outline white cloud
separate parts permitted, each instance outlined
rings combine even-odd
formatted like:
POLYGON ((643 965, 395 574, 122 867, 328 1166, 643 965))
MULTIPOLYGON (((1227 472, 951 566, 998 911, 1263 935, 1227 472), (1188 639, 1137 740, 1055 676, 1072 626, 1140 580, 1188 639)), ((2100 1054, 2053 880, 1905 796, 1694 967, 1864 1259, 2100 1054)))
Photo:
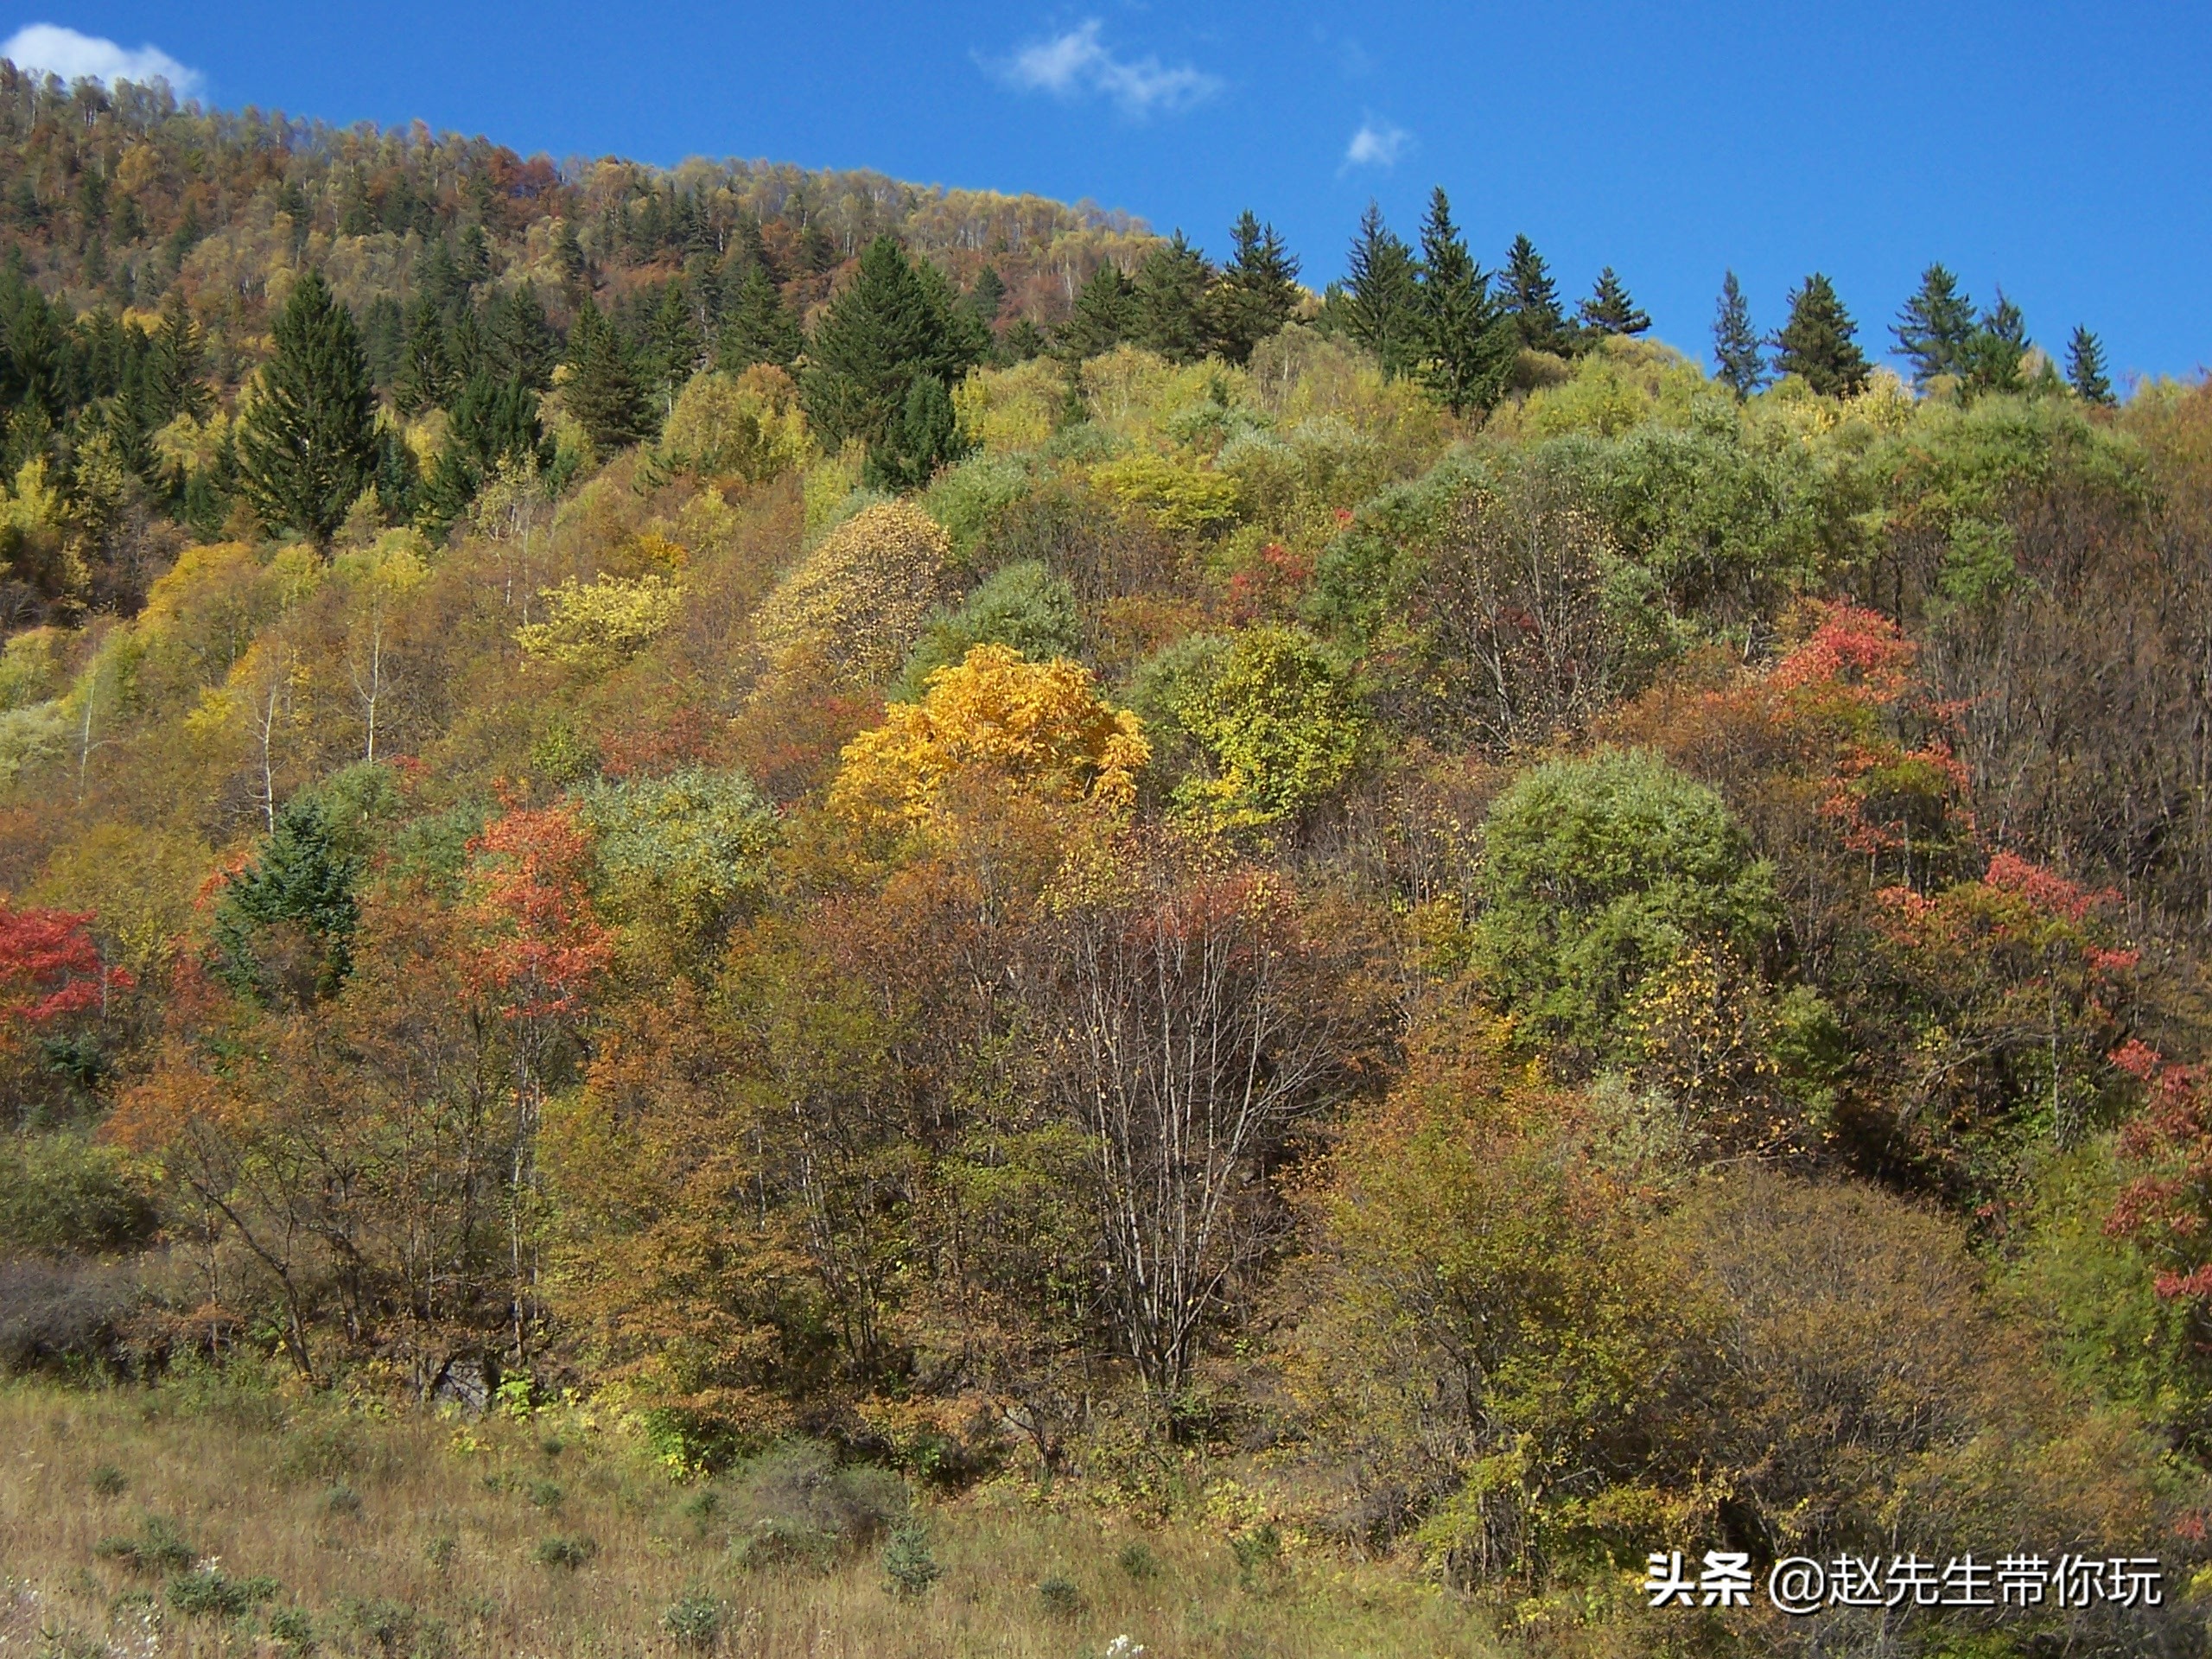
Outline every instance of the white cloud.
POLYGON ((111 41, 50 23, 33 23, 19 29, 0 46, 0 55, 28 72, 52 73, 66 81, 88 77, 111 86, 118 79, 144 84, 157 79, 165 79, 178 96, 190 96, 201 89, 201 75, 149 43, 133 50, 111 41))
POLYGON ((1387 122, 1379 124, 1370 117, 1362 124, 1351 140, 1344 158, 1343 168, 1376 166, 1391 168, 1414 143, 1412 133, 1387 122))
POLYGON ((1022 91, 1043 91, 1065 99, 1103 94, 1132 117, 1143 118, 1157 111, 1173 111, 1188 108, 1215 94, 1223 84, 1217 77, 1190 65, 1166 66, 1154 55, 1138 60, 1122 59, 1100 41, 1101 23, 1095 18, 1050 39, 1022 48, 1009 60, 985 65, 1009 85, 1022 91))

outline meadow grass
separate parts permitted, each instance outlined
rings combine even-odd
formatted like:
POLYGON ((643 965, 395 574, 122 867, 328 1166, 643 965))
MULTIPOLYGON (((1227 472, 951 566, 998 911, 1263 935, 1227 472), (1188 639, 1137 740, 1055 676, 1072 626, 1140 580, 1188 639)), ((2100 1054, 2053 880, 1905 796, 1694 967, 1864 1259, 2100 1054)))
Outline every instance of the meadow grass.
POLYGON ((201 1376, 152 1388, 71 1389, 27 1381, 0 1387, 0 1655, 229 1656, 319 1653, 345 1656, 737 1656, 748 1659, 901 1659, 902 1656, 1481 1656, 1497 1649, 1466 1607, 1395 1568, 1297 1545, 1260 1551, 1232 1529, 1188 1522, 1142 1526, 1132 1518, 1006 1482, 920 1504, 865 1545, 814 1551, 747 1547, 765 1529, 741 1483, 675 1480, 629 1434, 577 1408, 474 1421, 282 1395, 201 1376))

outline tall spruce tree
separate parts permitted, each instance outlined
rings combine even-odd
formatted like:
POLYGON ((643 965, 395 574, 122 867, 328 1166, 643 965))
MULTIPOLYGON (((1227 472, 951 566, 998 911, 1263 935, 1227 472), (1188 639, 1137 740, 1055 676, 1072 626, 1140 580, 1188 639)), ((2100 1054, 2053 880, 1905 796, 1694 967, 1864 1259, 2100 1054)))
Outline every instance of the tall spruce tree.
POLYGON ((715 346, 716 366, 732 373, 762 362, 787 369, 795 362, 804 343, 798 321, 789 310, 765 263, 748 264, 733 297, 726 302, 724 319, 715 346))
POLYGON ((1205 300, 1215 276, 1211 265, 1178 229, 1169 241, 1154 247, 1136 272, 1132 341, 1178 363, 1197 362, 1205 356, 1209 345, 1205 300))
POLYGON ((1421 379, 1456 416, 1492 405, 1501 394, 1519 341, 1512 321, 1501 315, 1489 290, 1488 277, 1471 255, 1464 238, 1452 220, 1446 193, 1435 188, 1421 232, 1418 275, 1421 322, 1421 379))
POLYGON ((448 350, 446 318, 428 297, 418 300, 411 311, 392 388, 394 402, 402 413, 412 415, 448 404, 461 385, 448 350))
POLYGON ((647 437, 652 429, 649 404, 628 350, 615 329, 587 296, 569 336, 569 377, 563 387, 563 399, 601 456, 608 456, 647 437))
POLYGON ((517 380, 536 392, 550 386, 553 369, 561 359, 561 343, 538 300, 534 284, 528 279, 493 304, 488 332, 491 367, 499 377, 517 380))
POLYGON ((173 286, 163 301, 161 324, 153 339, 149 365, 148 410, 156 426, 182 415, 200 421, 212 408, 211 395, 204 380, 205 344, 202 330, 190 311, 181 289, 173 286))
POLYGON ((832 444, 856 436, 874 448, 885 443, 903 417, 916 380, 933 376, 943 389, 956 384, 982 357, 988 342, 971 318, 957 318, 950 286, 934 270, 918 270, 894 240, 880 236, 863 251, 854 282, 828 307, 811 343, 800 388, 810 421, 832 444))
POLYGON ((1799 375, 1817 394, 1847 397, 1865 388, 1870 367, 1855 339, 1856 326, 1826 275, 1815 271, 1789 297, 1789 315, 1776 340, 1776 365, 1782 373, 1799 375))
POLYGON ((1271 225, 1262 225, 1249 208, 1242 213, 1232 230, 1232 250, 1230 260, 1209 294, 1207 310, 1212 343, 1224 359, 1240 365, 1248 363, 1255 345, 1281 329, 1295 313, 1300 296, 1296 279, 1299 265, 1271 225))
POLYGON ((2069 384, 2083 402, 2098 406, 2112 407, 2116 402, 2100 339, 2084 325, 2076 325, 2069 340, 2066 376, 2069 384))
POLYGON ((1571 352, 1573 343, 1548 265, 1526 233, 1516 235, 1500 276, 1500 296, 1504 314, 1512 319, 1522 346, 1564 357, 1571 352))
POLYGON ((1969 393, 2017 391, 2021 389, 2024 362, 2029 345, 2023 313, 1999 289, 1995 304, 1985 312, 1961 353, 1964 389, 1969 393))
POLYGON ((1004 280, 992 265, 986 264, 978 271, 975 283, 963 296, 964 306, 987 330, 994 327, 1006 300, 1007 289, 1004 280))
POLYGON ((1055 334, 1055 353, 1073 364, 1110 351, 1130 337, 1135 326, 1137 289, 1118 265, 1109 259, 1103 262, 1080 289, 1068 317, 1055 334))
POLYGON ((273 353, 260 372, 257 394, 244 421, 239 456, 244 487, 264 521, 301 534, 323 547, 372 479, 377 456, 374 391, 352 313, 334 295, 319 271, 310 266, 299 278, 272 325, 273 353))
POLYGON ((1611 265, 1603 268, 1592 293, 1578 308, 1578 321, 1588 334, 1602 336, 1633 336, 1649 330, 1650 317, 1635 306, 1625 287, 1611 265))
POLYGON ((1344 304, 1347 328, 1354 339, 1375 356, 1387 378, 1395 378, 1413 372, 1420 361, 1421 321, 1417 266, 1410 246, 1387 228, 1378 205, 1371 200, 1363 217, 1348 257, 1344 304))
POLYGON ((1911 364, 1913 385, 1922 390, 1939 376, 1962 376, 1966 370, 1966 356, 1976 327, 1974 303, 1959 288, 1956 276, 1940 263, 1931 264, 1923 273, 1920 288, 1900 308, 1891 331, 1899 353, 1911 364))
POLYGON ((1713 328, 1714 350, 1719 378, 1731 388, 1739 400, 1750 397, 1765 383, 1767 373, 1762 342, 1752 324, 1748 307, 1732 269, 1725 274, 1713 328))

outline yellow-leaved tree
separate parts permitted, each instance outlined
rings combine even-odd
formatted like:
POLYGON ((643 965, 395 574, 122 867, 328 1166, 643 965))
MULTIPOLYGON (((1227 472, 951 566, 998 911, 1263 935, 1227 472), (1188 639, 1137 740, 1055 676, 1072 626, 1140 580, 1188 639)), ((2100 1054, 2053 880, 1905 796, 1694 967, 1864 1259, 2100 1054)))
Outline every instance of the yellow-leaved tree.
POLYGON ((902 661, 940 594, 951 549, 946 531, 920 509, 903 501, 870 506, 833 530, 785 575, 756 616, 756 637, 768 656, 772 677, 813 668, 834 679, 864 683, 882 680, 902 661))
POLYGON ((920 702, 891 704, 883 724, 847 744, 830 796, 832 809, 866 829, 926 828, 972 799, 1016 797, 1043 804, 1090 804, 1116 812, 1133 802, 1137 777, 1151 756, 1137 716, 1104 702, 1089 670, 1067 659, 1033 664, 1009 646, 988 644, 973 647, 962 663, 934 671, 920 702))
POLYGON ((588 586, 566 578, 559 587, 540 592, 548 611, 546 620, 518 627, 515 637, 527 656, 590 672, 607 672, 641 652, 672 622, 682 598, 681 587, 664 576, 650 573, 631 579, 603 575, 588 586))

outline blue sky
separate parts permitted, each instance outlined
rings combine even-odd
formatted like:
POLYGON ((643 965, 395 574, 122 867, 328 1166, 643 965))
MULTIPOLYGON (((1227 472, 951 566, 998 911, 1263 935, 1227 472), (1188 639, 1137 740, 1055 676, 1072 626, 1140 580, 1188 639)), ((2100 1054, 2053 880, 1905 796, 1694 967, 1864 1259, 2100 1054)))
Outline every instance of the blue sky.
POLYGON ((1927 261, 1942 258, 1986 302, 2000 283, 2046 344, 2088 321, 2120 371, 2187 375, 2212 362, 2212 189, 2203 161, 2212 96, 2212 8, 2201 4, 1597 3, 1319 6, 1233 3, 915 6, 823 0, 804 6, 383 0, 364 6, 229 0, 224 5, 60 4, 0 16, 0 35, 39 22, 168 55, 213 101, 346 121, 421 119, 559 156, 615 153, 664 163, 697 153, 875 168, 906 179, 1097 200, 1221 250, 1230 219, 1248 204, 1284 231, 1315 286, 1339 274, 1344 245, 1370 195, 1410 236, 1431 185, 1441 182, 1486 264, 1526 230, 1573 296, 1611 263, 1671 343, 1702 353, 1723 270, 1735 268, 1763 327, 1778 324, 1787 289, 1814 268, 1834 277, 1870 347, 1886 348, 1888 321, 1927 261))

